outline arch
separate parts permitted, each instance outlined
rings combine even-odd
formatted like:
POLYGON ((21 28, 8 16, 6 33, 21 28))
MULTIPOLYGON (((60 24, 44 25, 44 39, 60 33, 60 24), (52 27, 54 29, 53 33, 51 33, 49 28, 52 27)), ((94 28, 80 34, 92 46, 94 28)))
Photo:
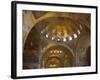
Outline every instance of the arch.
MULTIPOLYGON (((51 66, 53 62, 53 65, 55 65, 55 67, 72 67, 74 62, 74 56, 72 55, 72 52, 68 48, 65 47, 60 45, 55 45, 50 47, 44 51, 42 55, 42 59, 41 59, 41 66, 42 68, 47 68, 47 64, 50 64, 51 61, 51 66), (57 62, 59 62, 58 64, 57 62), (54 61, 55 58, 55 61, 54 61), (58 65, 60 65, 58 66, 58 65), (57 63, 57 64, 56 63, 57 63)), ((50 67, 48 66, 48 68, 50 67)), ((53 66, 52 68, 54 68, 53 66)))

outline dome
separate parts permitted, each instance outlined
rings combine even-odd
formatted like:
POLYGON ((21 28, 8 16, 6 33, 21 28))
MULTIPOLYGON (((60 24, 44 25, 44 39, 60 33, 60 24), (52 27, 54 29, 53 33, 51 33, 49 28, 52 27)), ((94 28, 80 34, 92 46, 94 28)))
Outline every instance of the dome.
POLYGON ((77 38, 80 34, 82 29, 81 23, 80 25, 79 23, 68 18, 62 17, 54 17, 52 18, 48 18, 45 26, 43 26, 41 30, 41 34, 47 38, 48 39, 53 40, 67 42, 65 41, 70 41, 77 38))

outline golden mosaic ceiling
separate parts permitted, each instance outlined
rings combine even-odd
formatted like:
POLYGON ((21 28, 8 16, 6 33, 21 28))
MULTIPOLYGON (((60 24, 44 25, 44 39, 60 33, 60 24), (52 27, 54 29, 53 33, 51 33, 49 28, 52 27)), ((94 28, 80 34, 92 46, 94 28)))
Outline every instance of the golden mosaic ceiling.
POLYGON ((65 67, 86 66, 91 64, 90 59, 90 48, 88 47, 91 47, 90 42, 90 27, 91 29, 90 22, 90 14, 80 13, 59 12, 57 12, 39 11, 23 11, 23 49, 23 69, 29 69, 48 68, 52 68, 65 67))

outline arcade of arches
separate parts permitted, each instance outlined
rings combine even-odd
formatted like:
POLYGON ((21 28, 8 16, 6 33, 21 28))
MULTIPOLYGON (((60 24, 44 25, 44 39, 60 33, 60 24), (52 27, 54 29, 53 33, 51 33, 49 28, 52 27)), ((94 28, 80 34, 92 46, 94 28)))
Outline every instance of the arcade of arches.
POLYGON ((52 68, 69 67, 73 67, 86 66, 90 66, 91 64, 91 52, 90 35, 91 31, 90 24, 90 14, 84 13, 78 13, 60 12, 56 12, 38 11, 33 11, 23 10, 23 32, 23 69, 31 69, 48 68, 52 68))

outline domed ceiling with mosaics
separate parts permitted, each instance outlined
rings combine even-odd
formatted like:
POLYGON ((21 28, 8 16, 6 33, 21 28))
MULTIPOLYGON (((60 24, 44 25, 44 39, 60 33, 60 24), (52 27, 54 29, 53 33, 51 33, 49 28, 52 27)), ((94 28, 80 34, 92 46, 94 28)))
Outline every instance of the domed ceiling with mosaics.
POLYGON ((90 35, 91 37, 90 17, 92 15, 85 13, 77 13, 63 12, 59 12, 41 11, 37 11, 23 10, 23 30, 22 28, 23 36, 23 69, 33 69, 48 68, 52 68, 71 67, 90 66, 91 64, 91 46, 90 35))

